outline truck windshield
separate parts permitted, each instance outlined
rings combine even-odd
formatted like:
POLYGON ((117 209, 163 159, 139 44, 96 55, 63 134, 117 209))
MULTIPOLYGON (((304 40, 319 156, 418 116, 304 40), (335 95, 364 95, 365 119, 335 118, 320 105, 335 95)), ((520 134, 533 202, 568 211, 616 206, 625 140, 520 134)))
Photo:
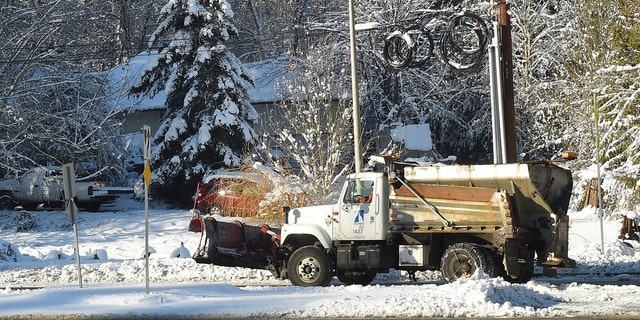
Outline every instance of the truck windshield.
POLYGON ((372 198, 373 189, 374 181, 355 179, 357 180, 350 180, 343 200, 346 203, 370 203, 372 198))

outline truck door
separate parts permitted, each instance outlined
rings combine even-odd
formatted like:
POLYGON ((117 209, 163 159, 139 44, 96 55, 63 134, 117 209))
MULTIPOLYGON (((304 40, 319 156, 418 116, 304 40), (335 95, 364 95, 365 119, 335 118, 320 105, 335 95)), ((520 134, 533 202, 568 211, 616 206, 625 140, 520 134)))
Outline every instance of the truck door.
POLYGON ((63 190, 59 187, 64 186, 62 179, 62 171, 52 168, 45 171, 41 180, 41 187, 42 201, 48 202, 52 202, 61 201, 63 198, 63 190))
POLYGON ((14 180, 13 191, 14 189, 14 197, 19 200, 29 199, 28 201, 38 202, 43 200, 41 183, 42 177, 42 172, 36 168, 28 171, 21 176, 14 180))
POLYGON ((347 184, 341 200, 340 212, 337 218, 337 222, 334 226, 334 238, 342 240, 377 240, 381 238, 379 222, 383 222, 384 219, 380 213, 379 202, 380 197, 376 195, 376 180, 372 178, 357 178, 349 180, 347 184))

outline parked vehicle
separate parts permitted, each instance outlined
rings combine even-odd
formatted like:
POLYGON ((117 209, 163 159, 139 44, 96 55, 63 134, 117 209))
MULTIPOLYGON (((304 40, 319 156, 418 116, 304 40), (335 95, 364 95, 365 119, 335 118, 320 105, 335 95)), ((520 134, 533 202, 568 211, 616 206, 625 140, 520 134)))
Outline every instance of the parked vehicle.
MULTIPOLYGON (((0 209, 11 210, 17 206, 21 206, 25 209, 30 210, 36 209, 40 204, 49 207, 62 207, 65 199, 62 171, 61 167, 53 166, 41 166, 30 169, 16 178, 0 180, 0 209)), ((77 181, 76 184, 77 193, 76 204, 80 209, 84 209, 88 211, 98 211, 103 204, 113 203, 117 196, 106 191, 101 191, 95 182, 85 181, 77 181)))
POLYGON ((481 271, 491 276, 501 276, 510 282, 521 283, 529 281, 533 275, 535 264, 551 269, 576 267, 576 262, 568 257, 568 207, 572 189, 571 172, 550 161, 492 165, 424 165, 400 162, 390 157, 385 157, 386 172, 367 172, 351 174, 345 183, 339 201, 332 205, 305 207, 285 210, 285 222, 281 229, 272 229, 265 225, 257 227, 219 221, 210 216, 196 216, 191 221, 189 230, 206 233, 193 257, 199 263, 269 269, 276 277, 290 280, 296 286, 325 286, 335 276, 345 284, 369 284, 379 272, 387 272, 391 269, 405 270, 413 277, 417 271, 440 269, 445 279, 452 281, 481 271))
POLYGON ((243 172, 226 172, 224 173, 211 175, 204 178, 196 196, 196 207, 199 211, 214 214, 243 217, 255 215, 258 211, 260 202, 264 199, 265 192, 268 192, 268 184, 259 173, 243 172))

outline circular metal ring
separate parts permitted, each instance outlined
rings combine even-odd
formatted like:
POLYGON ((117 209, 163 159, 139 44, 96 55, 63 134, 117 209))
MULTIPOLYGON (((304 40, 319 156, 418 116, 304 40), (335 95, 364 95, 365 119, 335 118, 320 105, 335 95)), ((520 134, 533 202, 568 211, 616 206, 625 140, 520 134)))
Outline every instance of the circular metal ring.
POLYGON ((399 29, 389 34, 385 40, 385 44, 383 54, 386 61, 392 68, 399 69, 404 69, 412 63, 416 53, 416 44, 408 33, 403 29, 399 29))
POLYGON ((472 68, 481 63, 482 59, 487 49, 488 37, 488 30, 482 18, 475 14, 470 13, 466 13, 456 17, 448 24, 440 41, 440 50, 443 60, 452 67, 458 70, 464 70, 472 68))

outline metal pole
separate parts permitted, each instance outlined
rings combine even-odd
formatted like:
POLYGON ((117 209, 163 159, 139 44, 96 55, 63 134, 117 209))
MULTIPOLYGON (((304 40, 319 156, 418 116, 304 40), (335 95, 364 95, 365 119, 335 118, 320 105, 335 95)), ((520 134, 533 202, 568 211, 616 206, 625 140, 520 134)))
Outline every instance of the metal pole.
POLYGON ((74 222, 73 227, 75 238, 76 256, 78 272, 79 286, 81 288, 83 288, 83 282, 82 277, 81 266, 79 250, 79 245, 77 228, 77 224, 78 223, 74 222))
POLYGON ((597 195, 598 199, 597 206, 597 213, 599 217, 600 221, 601 245, 601 251, 603 255, 605 253, 604 242, 604 235, 603 216, 601 207, 602 207, 601 183, 600 172, 600 143, 599 120, 599 110, 596 99, 596 94, 594 92, 594 105, 595 125, 596 143, 597 177, 597 195))
POLYGON ((81 289, 83 286, 79 249, 79 243, 77 227, 77 217, 78 209, 75 203, 75 199, 77 195, 74 164, 72 163, 62 165, 62 171, 64 187, 65 209, 66 213, 69 217, 73 225, 75 244, 75 253, 77 262, 79 286, 81 289))
POLYGON ((505 155, 506 151, 504 136, 504 131, 503 106, 503 95, 502 70, 500 61, 499 24, 495 20, 492 24, 493 35, 491 43, 489 47, 490 81, 491 104, 492 116, 493 142, 494 164, 502 164, 506 163, 506 159, 505 155))
MULTIPOLYGON (((147 295, 150 293, 149 286, 149 255, 150 257, 149 250, 149 220, 148 203, 149 205, 148 198, 148 186, 145 182, 145 286, 146 290, 145 291, 147 295)), ((148 166, 148 160, 145 160, 145 166, 148 166)))
POLYGON ((350 50, 351 66, 352 88, 353 125, 354 150, 355 172, 357 173, 361 172, 362 164, 361 137, 360 126, 359 94, 358 92, 357 75, 356 55, 355 34, 355 28, 354 9, 353 0, 349 0, 349 13, 350 35, 350 50))
POLYGON ((149 198, 148 193, 151 176, 151 172, 150 170, 149 163, 151 156, 151 147, 150 142, 151 134, 151 130, 150 126, 145 124, 142 129, 143 137, 143 152, 144 164, 145 164, 143 176, 144 176, 145 194, 145 282, 146 294, 148 295, 150 291, 149 288, 149 255, 150 257, 149 248, 149 214, 148 209, 149 205, 148 198, 149 198))
POLYGON ((497 62, 500 67, 502 87, 499 94, 502 96, 501 103, 502 105, 500 109, 501 114, 503 145, 502 143, 504 163, 513 163, 517 161, 516 138, 515 112, 514 99, 513 76, 511 25, 509 14, 510 1, 504 0, 492 0, 495 13, 495 21, 499 26, 499 30, 497 36, 499 40, 499 50, 500 58, 497 62))

